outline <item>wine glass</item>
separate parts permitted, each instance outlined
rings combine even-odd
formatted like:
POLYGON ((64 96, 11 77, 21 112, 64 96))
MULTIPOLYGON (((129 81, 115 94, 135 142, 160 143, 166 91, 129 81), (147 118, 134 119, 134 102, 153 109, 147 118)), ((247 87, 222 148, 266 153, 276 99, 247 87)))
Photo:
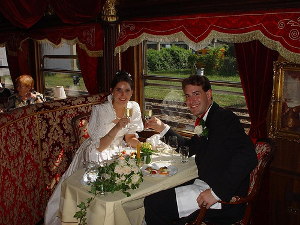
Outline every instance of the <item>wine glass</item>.
POLYGON ((96 181, 98 174, 98 165, 93 162, 91 162, 87 164, 86 173, 87 180, 87 184, 89 184, 96 181))
MULTIPOLYGON (((124 113, 126 117, 130 119, 132 115, 133 109, 128 107, 129 106, 126 106, 125 111, 124 113)), ((128 128, 128 124, 124 127, 127 128, 128 128)))
POLYGON ((164 151, 165 147, 165 137, 163 136, 164 137, 160 138, 159 142, 156 148, 159 152, 159 154, 160 160, 159 160, 161 163, 162 159, 162 152, 164 151))
MULTIPOLYGON (((152 115, 153 111, 152 113, 152 107, 148 105, 148 106, 145 107, 144 116, 145 122, 146 122, 151 118, 153 114, 152 115)), ((144 129, 147 130, 149 130, 149 128, 144 129)))
POLYGON ((105 196, 106 194, 104 184, 106 178, 105 177, 105 171, 106 171, 105 167, 107 166, 107 162, 101 162, 100 165, 101 168, 102 166, 103 170, 102 169, 103 173, 99 176, 100 186, 100 196, 105 196))
POLYGON ((172 162, 176 162, 176 160, 174 158, 174 152, 177 148, 178 147, 178 143, 177 136, 170 136, 168 140, 168 144, 171 148, 171 152, 172 158, 170 161, 172 162))

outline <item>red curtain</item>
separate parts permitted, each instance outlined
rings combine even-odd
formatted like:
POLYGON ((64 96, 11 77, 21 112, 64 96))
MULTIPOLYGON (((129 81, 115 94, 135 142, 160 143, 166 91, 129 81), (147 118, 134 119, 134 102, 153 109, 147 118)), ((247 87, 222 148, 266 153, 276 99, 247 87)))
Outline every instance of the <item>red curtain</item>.
POLYGON ((14 49, 10 48, 6 48, 7 59, 9 70, 10 70, 11 78, 13 82, 13 83, 15 87, 15 81, 17 77, 23 74, 26 74, 31 75, 30 72, 29 64, 28 59, 28 41, 23 41, 22 44, 21 48, 17 48, 17 46, 16 45, 14 49))
POLYGON ((0 0, 0 9, 4 16, 15 26, 23 28, 29 28, 41 19, 45 11, 47 4, 48 3, 44 0, 0 0))
POLYGON ((96 94, 99 93, 98 88, 97 75, 98 61, 98 57, 91 57, 83 50, 77 44, 76 47, 79 62, 83 79, 86 87, 90 95, 96 94))
POLYGON ((25 28, 29 28, 41 19, 44 14, 47 5, 51 5, 56 13, 60 18, 63 22, 71 24, 77 24, 90 21, 96 19, 97 15, 101 12, 101 0, 90 0, 86 1, 80 0, 8 0, 0 0, 0 9, 3 14, 8 20, 12 22, 14 26, 25 28))
POLYGON ((101 11, 101 1, 99 0, 90 0, 86 1, 82 0, 49 0, 51 5, 54 9, 54 10, 63 22, 72 24, 76 24, 94 20, 101 11))
POLYGON ((153 18, 141 18, 128 21, 122 21, 120 25, 121 27, 116 47, 116 53, 125 51, 128 47, 137 45, 145 40, 152 41, 168 42, 183 41, 195 50, 202 49, 212 42, 215 39, 232 43, 240 43, 258 40, 270 49, 278 51, 285 59, 293 62, 300 63, 300 53, 299 38, 300 40, 299 23, 300 13, 299 9, 293 9, 260 11, 256 11, 244 13, 212 14, 214 13, 180 16, 153 18))
POLYGON ((75 26, 70 26, 57 27, 37 29, 33 29, 26 33, 23 38, 30 38, 36 40, 42 40, 46 39, 55 45, 59 45, 62 41, 64 39, 69 41, 73 40, 78 43, 85 46, 81 48, 85 48, 90 56, 102 56, 103 52, 103 35, 102 26, 98 23, 88 23, 75 26))
POLYGON ((249 135, 254 141, 258 138, 264 138, 268 137, 266 126, 266 120, 268 112, 268 108, 271 100, 272 91, 273 87, 273 62, 278 59, 278 52, 269 49, 264 46, 258 41, 253 41, 249 42, 243 43, 233 45, 235 46, 237 63, 242 85, 251 121, 251 125, 249 135))

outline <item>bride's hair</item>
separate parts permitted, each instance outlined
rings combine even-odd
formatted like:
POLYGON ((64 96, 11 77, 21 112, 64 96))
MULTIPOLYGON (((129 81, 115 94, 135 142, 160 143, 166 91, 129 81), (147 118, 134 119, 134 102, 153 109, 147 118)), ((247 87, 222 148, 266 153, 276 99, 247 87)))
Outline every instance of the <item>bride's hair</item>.
POLYGON ((111 83, 111 89, 114 89, 119 82, 123 81, 127 82, 130 86, 133 91, 134 87, 134 83, 132 79, 130 74, 128 72, 121 70, 123 71, 118 71, 115 76, 111 83))

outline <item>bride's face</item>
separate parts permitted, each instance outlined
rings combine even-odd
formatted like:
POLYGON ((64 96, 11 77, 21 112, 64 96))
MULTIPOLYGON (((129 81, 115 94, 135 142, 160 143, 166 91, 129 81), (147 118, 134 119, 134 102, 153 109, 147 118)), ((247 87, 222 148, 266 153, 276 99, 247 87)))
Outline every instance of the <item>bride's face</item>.
POLYGON ((113 94, 113 99, 114 103, 123 105, 125 106, 130 99, 133 93, 133 91, 130 86, 129 83, 125 82, 126 81, 122 81, 118 83, 117 84, 113 90, 111 92, 112 96, 113 94))

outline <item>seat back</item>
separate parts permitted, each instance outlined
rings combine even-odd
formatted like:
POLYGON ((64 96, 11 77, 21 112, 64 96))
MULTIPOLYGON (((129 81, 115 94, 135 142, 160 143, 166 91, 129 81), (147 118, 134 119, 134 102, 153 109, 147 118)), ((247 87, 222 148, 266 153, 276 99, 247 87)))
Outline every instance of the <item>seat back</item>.
MULTIPOLYGON (((223 204, 240 204, 247 203, 247 205, 244 216, 241 221, 235 223, 236 225, 241 224, 245 225, 250 223, 250 220, 253 206, 257 199, 262 183, 265 174, 268 167, 272 161, 275 155, 275 151, 276 147, 275 143, 271 138, 266 138, 257 140, 255 147, 256 155, 257 153, 258 164, 250 174, 250 183, 247 197, 234 196, 229 203, 221 201, 219 201, 223 204)), ((202 206, 197 218, 193 221, 186 224, 191 225, 208 225, 213 224, 208 222, 203 222, 204 217, 206 212, 206 208, 202 206)))
POLYGON ((272 139, 268 138, 264 138, 266 139, 261 139, 257 140, 255 147, 256 152, 258 161, 258 164, 255 169, 251 172, 250 177, 250 183, 248 191, 248 195, 246 198, 247 205, 243 219, 238 223, 236 224, 249 224, 251 220, 252 213, 252 209, 257 200, 262 184, 266 171, 268 167, 272 161, 275 155, 275 151, 276 147, 275 143, 272 139))
POLYGON ((91 113, 92 112, 87 112, 89 113, 84 113, 77 116, 72 119, 71 123, 73 131, 75 136, 75 140, 74 149, 78 149, 83 142, 89 137, 88 130, 88 124, 91 113))
POLYGON ((256 155, 257 153, 258 164, 255 169, 251 172, 250 177, 250 184, 248 192, 248 196, 252 195, 256 195, 259 191, 266 170, 272 161, 275 155, 275 143, 272 139, 268 138, 263 138, 265 139, 261 139, 257 140, 255 147, 256 155))

